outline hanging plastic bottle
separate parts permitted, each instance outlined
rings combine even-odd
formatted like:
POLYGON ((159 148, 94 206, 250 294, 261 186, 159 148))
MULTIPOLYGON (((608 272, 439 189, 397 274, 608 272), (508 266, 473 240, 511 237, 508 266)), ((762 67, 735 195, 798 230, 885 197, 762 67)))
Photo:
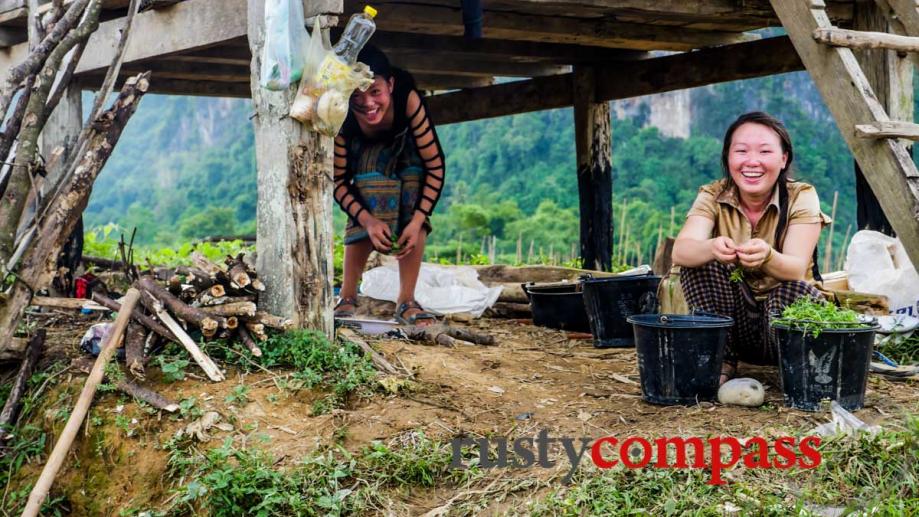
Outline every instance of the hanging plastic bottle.
POLYGON ((352 15, 342 35, 334 48, 334 52, 341 60, 349 65, 353 65, 357 61, 357 57, 360 51, 369 40, 376 28, 374 21, 377 12, 372 6, 366 5, 363 12, 352 15))
POLYGON ((362 12, 352 15, 341 37, 334 47, 333 52, 327 55, 319 69, 319 83, 325 86, 333 88, 342 83, 351 71, 352 66, 356 63, 358 54, 373 34, 376 27, 373 19, 378 12, 372 7, 367 5, 362 12))

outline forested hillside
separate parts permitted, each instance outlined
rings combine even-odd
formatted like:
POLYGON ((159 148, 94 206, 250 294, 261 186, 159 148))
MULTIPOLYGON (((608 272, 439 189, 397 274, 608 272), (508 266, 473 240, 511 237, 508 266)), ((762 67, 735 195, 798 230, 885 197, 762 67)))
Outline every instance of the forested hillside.
MULTIPOLYGON (((146 97, 96 186, 87 214, 87 228, 113 222, 125 228, 137 227, 140 243, 169 244, 209 235, 253 233, 255 226, 256 177, 248 102, 240 100, 153 96, 146 97)), ((816 184, 826 212, 830 212, 834 191, 840 192, 835 239, 838 250, 848 225, 854 223, 855 200, 851 157, 807 75, 798 73, 696 89, 692 93, 693 136, 685 140, 662 137, 654 127, 642 129, 644 114, 613 121, 613 159, 616 226, 623 220, 622 203, 628 202, 624 228, 617 227, 616 243, 627 237, 630 260, 649 259, 660 233, 669 234, 673 207, 677 228, 699 185, 720 176, 719 153, 724 129, 736 115, 754 109, 768 110, 786 123, 795 142, 797 178, 816 184)), ((496 237, 498 254, 506 261, 514 261, 518 238, 522 241, 525 260, 532 245, 535 255, 567 256, 578 237, 577 197, 572 110, 564 109, 440 127, 439 131, 448 161, 448 187, 436 214, 429 256, 454 259, 460 239, 465 257, 480 253, 483 241, 496 237)))

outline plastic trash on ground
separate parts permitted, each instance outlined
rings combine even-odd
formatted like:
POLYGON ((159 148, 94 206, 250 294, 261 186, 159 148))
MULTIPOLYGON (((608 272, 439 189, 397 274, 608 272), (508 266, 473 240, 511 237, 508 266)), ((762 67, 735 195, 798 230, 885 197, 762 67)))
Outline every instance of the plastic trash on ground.
MULTIPOLYGON (((91 326, 85 333, 80 342, 80 349, 84 352, 93 356, 97 357, 101 351, 102 345, 115 324, 109 321, 108 323, 98 323, 91 326)), ((119 360, 124 358, 124 350, 122 346, 117 352, 119 360)))
MULTIPOLYGON (((422 264, 415 293, 417 302, 427 310, 445 314, 468 312, 479 318, 484 311, 496 302, 503 287, 488 287, 478 280, 478 274, 473 267, 444 267, 427 264, 422 264)), ((399 290, 399 276, 397 263, 376 268, 364 273, 360 291, 363 295, 382 300, 396 302, 399 290)))
POLYGON ((846 265, 849 286, 852 290, 883 295, 889 299, 891 313, 919 316, 919 275, 910 260, 902 244, 898 239, 873 231, 864 230, 855 233, 847 250, 846 265))
POLYGON ((260 73, 260 85, 270 90, 285 90, 292 84, 296 84, 302 76, 307 34, 305 28, 303 5, 300 0, 265 0, 265 38, 260 73))
POLYGON ((831 408, 832 420, 818 426, 811 431, 812 434, 828 437, 840 434, 852 435, 858 432, 864 432, 873 435, 882 430, 880 426, 872 425, 867 424, 845 409, 835 401, 831 401, 831 408))

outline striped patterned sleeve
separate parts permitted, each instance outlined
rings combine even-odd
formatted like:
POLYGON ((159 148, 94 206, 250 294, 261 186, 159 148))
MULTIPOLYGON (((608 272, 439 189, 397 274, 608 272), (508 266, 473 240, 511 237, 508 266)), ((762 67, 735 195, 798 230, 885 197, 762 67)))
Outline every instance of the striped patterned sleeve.
POLYGON ((421 192, 414 209, 427 216, 431 215, 441 195, 443 189, 445 176, 445 158, 433 124, 426 111, 426 107, 417 91, 413 90, 408 94, 407 107, 408 122, 424 167, 424 175, 421 192))
POLYGON ((362 202, 359 194, 352 181, 353 175, 348 172, 347 161, 347 140, 339 134, 334 141, 334 198, 344 211, 354 222, 359 224, 359 217, 361 213, 367 210, 362 202))

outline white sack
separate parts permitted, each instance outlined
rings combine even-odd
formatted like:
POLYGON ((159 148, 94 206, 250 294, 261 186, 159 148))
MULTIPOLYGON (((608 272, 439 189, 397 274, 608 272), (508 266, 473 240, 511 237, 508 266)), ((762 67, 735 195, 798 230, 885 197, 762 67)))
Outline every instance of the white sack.
POLYGON ((846 268, 850 290, 883 295, 889 298, 891 312, 912 315, 919 315, 919 274, 909 258, 901 242, 897 239, 875 231, 864 230, 855 233, 847 250, 846 268))
MULTIPOLYGON (((478 317, 496 302, 503 287, 489 288, 479 281, 477 271, 471 267, 442 267, 429 264, 422 264, 415 292, 416 301, 427 310, 445 314, 468 312, 478 317)), ((372 269, 364 273, 360 290, 363 295, 382 300, 396 302, 399 290, 398 264, 392 264, 372 269)))

